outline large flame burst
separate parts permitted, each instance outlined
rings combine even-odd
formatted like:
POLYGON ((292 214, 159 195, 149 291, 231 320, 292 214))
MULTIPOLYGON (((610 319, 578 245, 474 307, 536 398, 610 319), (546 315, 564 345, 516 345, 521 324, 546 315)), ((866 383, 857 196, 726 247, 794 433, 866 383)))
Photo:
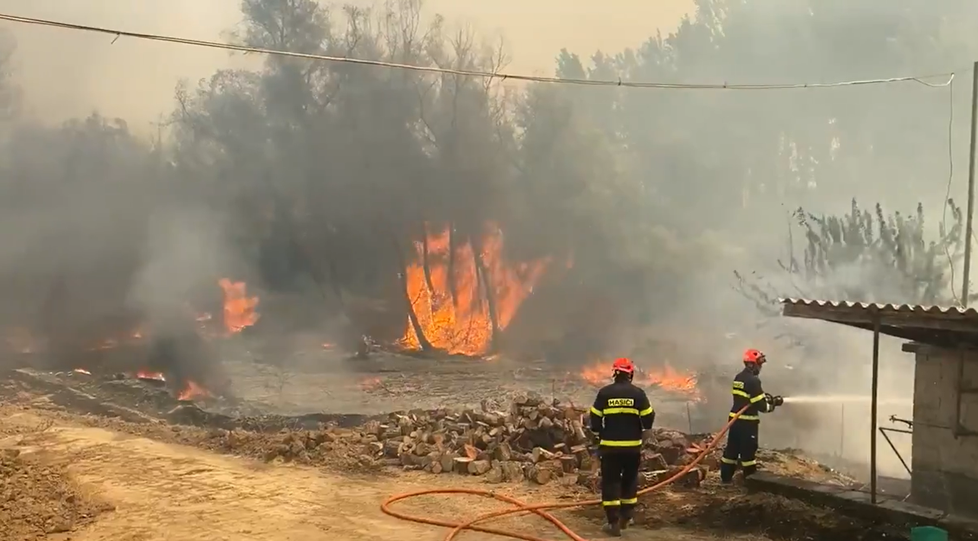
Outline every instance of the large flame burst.
MULTIPOLYGON (((480 240, 481 250, 478 261, 471 242, 457 243, 454 255, 450 258, 450 234, 447 228, 435 233, 428 232, 426 242, 416 242, 416 259, 407 266, 405 275, 408 298, 421 330, 432 347, 450 353, 476 356, 486 353, 492 345, 494 332, 504 330, 512 321, 520 306, 531 293, 548 266, 549 258, 537 260, 527 263, 508 263, 502 256, 503 238, 499 228, 491 223, 480 240), (428 269, 425 273, 425 259, 428 269)), ((409 349, 420 349, 422 344, 409 318, 400 346, 409 349)))

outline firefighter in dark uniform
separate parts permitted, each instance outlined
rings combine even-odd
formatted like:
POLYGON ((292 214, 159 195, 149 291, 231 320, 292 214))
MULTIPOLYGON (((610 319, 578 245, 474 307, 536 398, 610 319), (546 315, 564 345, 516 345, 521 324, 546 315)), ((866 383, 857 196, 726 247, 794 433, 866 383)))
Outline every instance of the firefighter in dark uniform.
POLYGON ((590 411, 591 430, 600 438, 599 445, 602 485, 602 503, 608 518, 604 530, 613 536, 621 536, 621 530, 627 527, 637 502, 638 476, 640 467, 643 432, 652 428, 654 417, 654 411, 645 392, 633 384, 634 366, 631 361, 622 357, 613 363, 614 382, 600 389, 590 411))
POLYGON ((768 413, 784 403, 781 396, 773 396, 763 391, 759 374, 766 359, 765 355, 757 349, 747 349, 743 355, 744 368, 734 379, 732 388, 733 404, 729 415, 731 419, 743 408, 748 407, 733 423, 729 429, 727 444, 721 459, 720 471, 722 483, 730 483, 739 464, 742 469, 745 478, 756 472, 757 468, 756 455, 758 444, 760 413, 768 413))

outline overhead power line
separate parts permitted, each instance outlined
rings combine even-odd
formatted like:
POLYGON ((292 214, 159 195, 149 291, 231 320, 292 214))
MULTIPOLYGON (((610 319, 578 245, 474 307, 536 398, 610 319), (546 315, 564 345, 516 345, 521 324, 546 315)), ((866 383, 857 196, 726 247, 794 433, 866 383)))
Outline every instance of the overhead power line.
POLYGON ((254 47, 230 43, 200 40, 166 35, 135 32, 110 28, 4 14, 0 14, 0 19, 16 23, 111 35, 116 39, 124 37, 249 53, 388 68, 424 72, 455 75, 490 79, 513 80, 544 83, 659 89, 708 90, 780 90, 825 88, 913 82, 930 87, 945 87, 951 84, 953 73, 943 73, 921 76, 912 76, 816 83, 760 84, 739 84, 719 83, 711 84, 644 82, 621 80, 600 80, 546 77, 521 74, 455 69, 397 63, 384 61, 295 52, 254 47), (925 79, 945 78, 944 82, 929 82, 925 79))

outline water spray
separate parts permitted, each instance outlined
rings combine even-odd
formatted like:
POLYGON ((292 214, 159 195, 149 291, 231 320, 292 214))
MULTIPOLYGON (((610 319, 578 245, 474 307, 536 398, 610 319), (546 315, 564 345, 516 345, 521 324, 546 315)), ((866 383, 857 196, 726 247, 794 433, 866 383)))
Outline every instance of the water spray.
MULTIPOLYGON (((796 404, 822 404, 833 403, 837 404, 848 403, 869 403, 873 400, 870 396, 860 395, 800 395, 796 396, 787 396, 783 398, 785 404, 793 403, 796 404)), ((888 399, 880 399, 877 404, 884 405, 908 405, 912 404, 912 400, 888 399)))

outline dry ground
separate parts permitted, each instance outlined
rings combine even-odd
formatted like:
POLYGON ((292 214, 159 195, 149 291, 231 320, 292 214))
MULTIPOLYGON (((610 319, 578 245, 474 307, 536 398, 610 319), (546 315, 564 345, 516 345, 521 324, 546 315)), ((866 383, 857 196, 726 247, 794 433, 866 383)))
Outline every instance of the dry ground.
MULTIPOLYGON (((42 539, 46 530, 54 535, 47 538, 80 541, 228 541, 401 540, 423 541, 443 539, 446 530, 397 521, 382 514, 378 505, 389 494, 443 486, 486 487, 476 479, 425 474, 389 474, 373 477, 357 477, 289 464, 267 464, 162 441, 98 426, 94 419, 22 406, 0 406, 0 448, 19 450, 18 461, 25 461, 47 474, 4 475, 4 495, 13 490, 35 490, 31 506, 13 515, 1 515, 17 533, 13 540, 42 539)), ((415 513, 458 520, 494 505, 466 498, 445 499, 430 497, 403 504, 402 508, 415 513)), ((499 522, 500 526, 557 540, 562 537, 534 516, 499 522)), ((670 528, 629 532, 632 538, 650 540, 704 540, 713 538, 670 528)), ((501 490, 531 501, 554 500, 558 488, 506 485, 501 490)), ((565 513, 566 522, 586 538, 600 538, 595 521, 565 513)), ((464 539, 491 539, 484 534, 466 533, 464 539)))
POLYGON ((69 476, 64 465, 50 461, 38 461, 19 456, 19 449, 0 448, 0 531, 6 541, 27 541, 49 536, 53 538, 90 523, 102 512, 111 508, 78 487, 69 476))

